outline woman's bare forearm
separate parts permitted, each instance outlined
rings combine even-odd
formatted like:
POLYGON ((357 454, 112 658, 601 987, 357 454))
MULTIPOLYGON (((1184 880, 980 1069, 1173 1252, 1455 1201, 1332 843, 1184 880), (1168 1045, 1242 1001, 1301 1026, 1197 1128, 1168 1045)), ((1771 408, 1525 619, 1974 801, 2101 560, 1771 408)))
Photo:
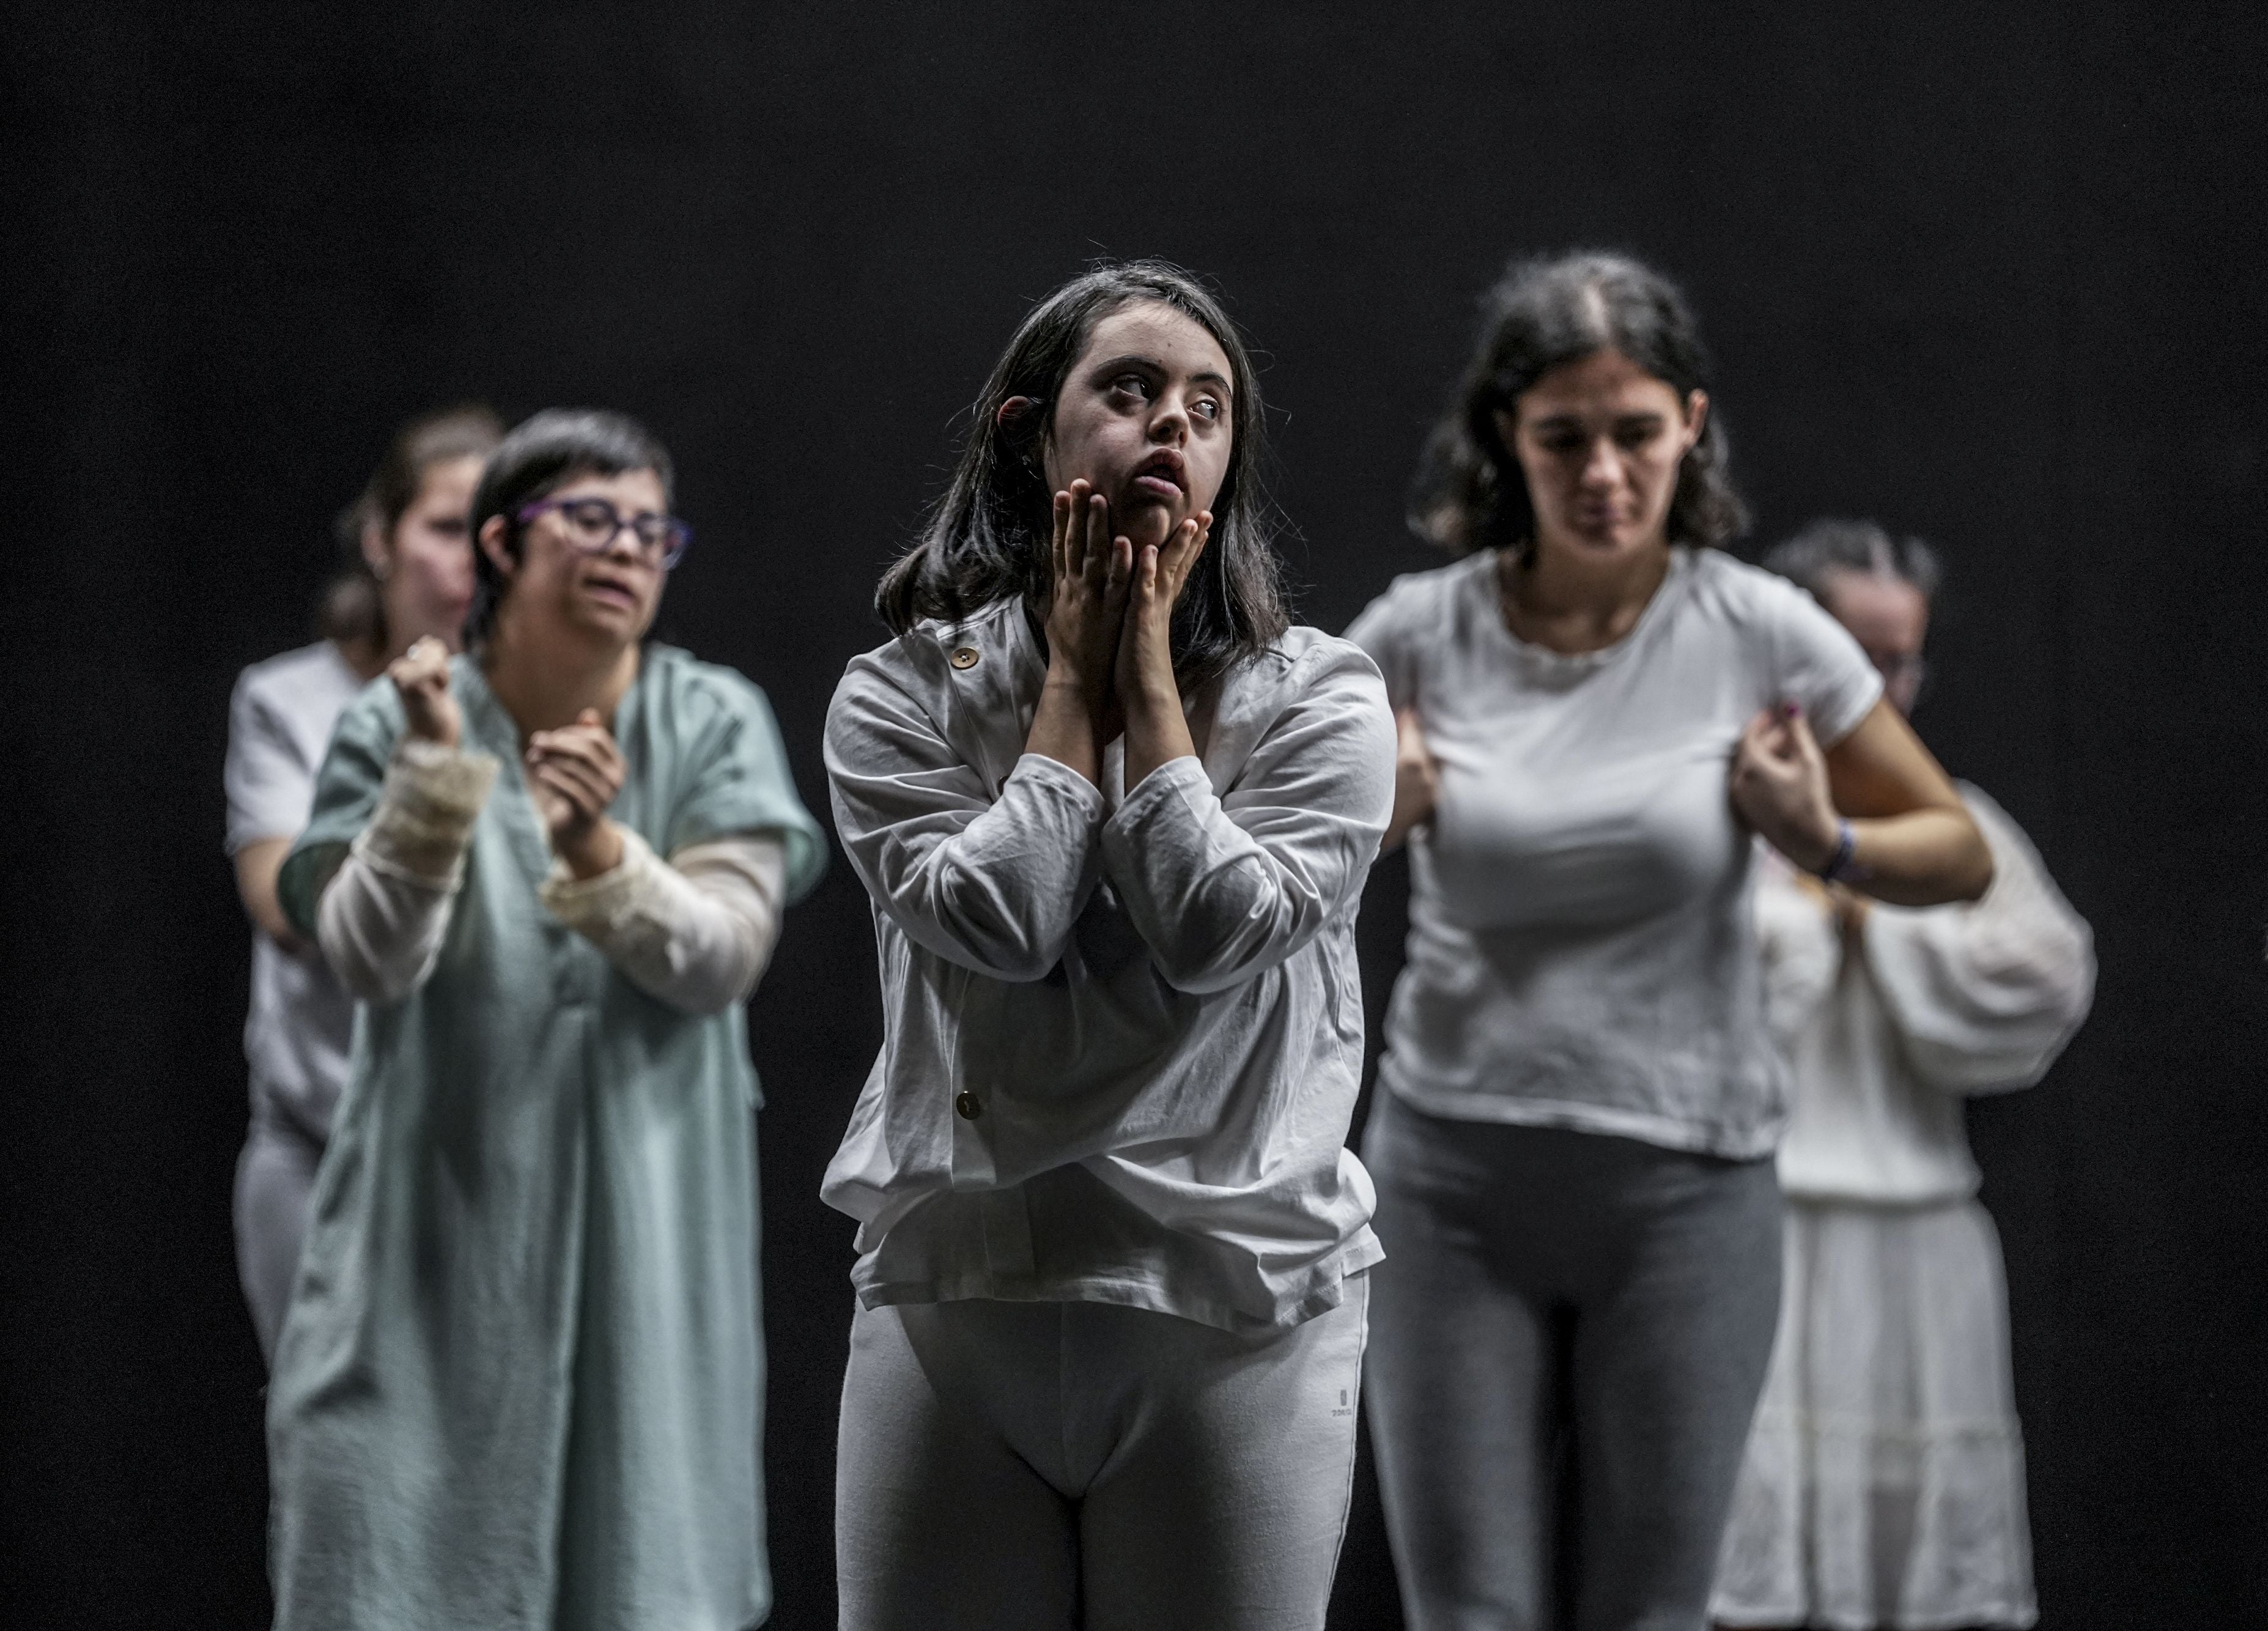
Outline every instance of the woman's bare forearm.
POLYGON ((1061 763, 1099 787, 1101 779, 1100 729, 1089 687, 1074 673, 1060 672, 1051 665, 1035 712, 1024 750, 1061 763))
POLYGON ((1905 906, 1926 906, 1980 898, 1992 880, 1992 861, 1980 830, 1964 808, 1932 806, 1896 816, 1849 821, 1853 846, 1849 862, 1837 875, 1850 886, 1885 903, 1905 906))
POLYGON ((251 921, 284 948, 297 954, 304 946, 284 915, 277 893, 278 875, 293 841, 291 838, 279 837, 255 840, 239 850, 234 858, 237 882, 241 900, 251 921))

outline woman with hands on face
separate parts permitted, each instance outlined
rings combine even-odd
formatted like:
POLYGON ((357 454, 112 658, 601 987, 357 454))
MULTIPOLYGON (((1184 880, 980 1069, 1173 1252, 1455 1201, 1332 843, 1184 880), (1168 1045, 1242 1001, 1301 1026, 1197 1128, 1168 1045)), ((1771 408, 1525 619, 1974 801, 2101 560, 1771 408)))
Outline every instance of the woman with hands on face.
POLYGON ((645 638, 689 531, 672 513, 668 455, 642 428, 615 414, 551 411, 514 429, 487 463, 471 502, 478 576, 461 658, 432 638, 412 645, 342 717, 318 779, 313 817, 281 872, 283 908, 361 1000, 356 1054, 275 1366, 269 1409, 278 1627, 739 1627, 769 1611, 758 1453, 762 1366, 755 1274, 755 1084, 742 1005, 770 956, 784 905, 813 882, 825 851, 794 791, 764 697, 739 675, 645 638))
POLYGON ((1580 254, 1516 263, 1487 298, 1482 341, 1420 469, 1412 527, 1462 558, 1397 580, 1348 631, 1380 663, 1400 725, 1394 838, 1411 837, 1410 930, 1363 1151, 1379 1185, 1378 1228, 1393 1255, 1379 1276, 1368 1406, 1407 1620, 1416 1631, 1548 1624, 1562 1605, 1586 1628, 1698 1626, 1778 1310, 1780 1200, 1771 1156, 1786 1113, 1782 1066, 1765 1030, 1749 896, 1754 832, 1819 876, 1904 904, 1975 898, 1992 878, 1992 860, 1956 791, 1895 710, 1859 646, 1805 594, 1718 551, 1742 524, 1693 319, 1673 285, 1626 257, 1580 254))
POLYGON ((1057 292, 1028 314, 978 400, 973 436, 922 541, 884 577, 877 605, 897 638, 851 663, 830 707, 825 749, 839 837, 874 903, 886 1037, 822 1192, 860 1225, 837 1466, 837 1571, 845 1627, 1321 1627, 1347 1504, 1372 1236, 1368 1179, 1344 1145, 1363 1057, 1352 917, 1391 804, 1392 725, 1375 668, 1356 649, 1285 617, 1257 483, 1261 408, 1248 354, 1218 302, 1183 272, 1144 262, 1103 267, 1057 292))

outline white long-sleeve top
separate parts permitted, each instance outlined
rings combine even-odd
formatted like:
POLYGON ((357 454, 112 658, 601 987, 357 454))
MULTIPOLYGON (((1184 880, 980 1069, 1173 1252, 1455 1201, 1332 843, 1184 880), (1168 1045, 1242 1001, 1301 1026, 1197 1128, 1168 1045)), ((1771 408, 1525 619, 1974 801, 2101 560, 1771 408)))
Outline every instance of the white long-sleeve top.
POLYGON ((854 1281, 865 1305, 975 1298, 1118 1301, 1225 1326, 1292 1324, 1337 1304, 1343 1278, 1383 1256, 1368 1226, 1373 1191, 1344 1139, 1359 1083, 1364 1022, 1352 929, 1361 889, 1391 809, 1395 734, 1378 671, 1357 646, 1303 627, 1232 673, 1190 712, 1199 756, 1171 760, 1125 791, 1122 742, 1106 752, 1101 790, 1056 760, 1023 752, 1046 668, 1021 605, 1002 601, 956 627, 931 623, 851 662, 828 712, 825 755, 840 841, 873 901, 886 1038, 823 1185, 824 1199, 860 1222, 854 1281))
POLYGON ((1854 948, 1837 927, 1822 892, 1807 887, 1775 856, 1760 867, 1756 904, 1769 1023, 1790 1065, 1791 1116, 1777 1159, 1784 1191, 1800 1199, 1895 1204, 1932 1203, 1973 1195, 1979 1180, 1963 1127, 1962 1096, 2017 1089, 2037 1082, 2087 1016, 2095 971, 2090 931, 2049 878, 2036 852, 2011 818, 1979 790, 1963 784, 1962 793, 1993 855, 1994 882, 1978 902, 1911 910, 1871 903, 1854 948))
MULTIPOLYGON (((712 1013, 746 998, 754 988, 777 938, 784 891, 784 852, 778 840, 736 834, 682 847, 666 862, 635 832, 623 828, 622 861, 606 873, 578 881, 556 861, 538 894, 556 919, 591 941, 641 989, 686 1013, 712 1013)), ((316 939, 348 990, 367 1001, 397 1001, 430 976, 445 941, 476 820, 494 785, 498 761, 405 735, 395 746, 380 801, 318 899, 316 939)))

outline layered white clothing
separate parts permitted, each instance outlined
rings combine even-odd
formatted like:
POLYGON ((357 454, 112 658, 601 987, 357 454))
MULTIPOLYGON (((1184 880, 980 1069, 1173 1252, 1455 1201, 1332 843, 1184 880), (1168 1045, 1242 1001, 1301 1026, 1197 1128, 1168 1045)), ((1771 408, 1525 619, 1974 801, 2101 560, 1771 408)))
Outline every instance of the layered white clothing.
POLYGON ((1100 788, 1057 761, 1024 750, 1046 670, 1038 635, 1021 604, 1003 601, 954 626, 932 621, 851 662, 829 708, 825 749, 839 839, 873 900, 886 1037, 821 1193, 859 1222, 855 1282, 865 1306, 968 1299, 1116 1302, 1233 1329, 1292 1325, 1340 1303, 1344 1278, 1378 1260, 1370 1180, 1344 1141, 1360 1079, 1364 1022, 1353 929, 1361 889, 1391 810, 1395 736, 1377 668, 1355 646, 1301 627, 1189 703, 1197 756, 1172 759, 1126 789, 1122 742, 1107 749, 1100 788))
POLYGON ((1762 864, 1756 904, 1770 1025, 1791 1062, 1791 1116, 1778 1162, 1789 1204, 1780 1328, 1727 1531, 1712 1612, 1725 1624, 1875 1627, 2029 1626, 2036 1620, 2020 1427, 2014 1413, 2005 1285, 1997 1235, 1975 1195, 1979 1177, 1963 1129, 1962 1098, 2036 1083, 2087 1015, 2095 971, 2088 928, 2056 889, 2021 830, 1982 792, 1962 793, 1994 857, 1994 882, 1979 902, 1916 910, 1870 903, 1855 937, 1840 928, 1825 895, 1773 858, 1762 864))

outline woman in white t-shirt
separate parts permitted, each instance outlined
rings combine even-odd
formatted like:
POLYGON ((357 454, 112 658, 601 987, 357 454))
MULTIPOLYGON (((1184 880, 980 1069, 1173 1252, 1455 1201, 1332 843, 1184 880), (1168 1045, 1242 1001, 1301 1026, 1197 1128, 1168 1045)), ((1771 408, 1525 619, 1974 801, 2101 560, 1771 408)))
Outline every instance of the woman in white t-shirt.
MULTIPOLYGON (((1764 857, 1755 892, 1767 1018, 1790 1066, 1791 1117, 1776 1162, 1788 1205, 1780 1329, 1734 1501, 1712 1603, 1726 1627, 2025 1627, 2036 1622, 2021 1429, 2014 1409, 2007 1296, 1999 1248, 1963 1128, 1963 1096, 2025 1088, 2043 1075, 2088 1012, 2095 975, 2091 936, 2014 821, 1978 789, 1961 789, 1994 855, 1995 879, 1978 902, 1918 911, 1881 905, 1764 857)), ((1819 521, 1771 552, 1764 564, 1809 590, 1859 641, 1902 715, 1914 705, 1938 568, 1928 546, 1867 522, 1819 521)))
POLYGON ((474 584, 466 515, 482 463, 503 433, 499 420, 486 407, 463 406, 424 415, 401 427, 363 494, 342 514, 337 528, 350 564, 325 596, 319 641, 246 668, 234 688, 225 780, 228 804, 226 845, 254 935, 246 1047, 250 1070, 251 1124, 236 1176, 233 1211, 240 1280, 264 1357, 272 1358, 304 1233, 309 1194, 347 1066, 354 1003, 313 948, 290 929, 276 898, 276 874, 310 813, 315 776, 339 714, 360 689, 420 638, 432 636, 455 647, 474 584))
POLYGON ((841 1412, 836 1534, 843 1627, 862 1631, 1131 1626, 1248 1630, 1321 1627, 1348 1503, 1372 1236, 1369 1183, 1345 1143, 1363 1053, 1353 916, 1392 801, 1394 728, 1374 667, 1355 646, 1286 619, 1258 480, 1263 417, 1248 353, 1216 300, 1177 269, 1143 262, 1103 267, 1059 290, 1029 314, 978 399, 969 445, 923 540, 885 578, 877 603, 898 638, 851 662, 829 709, 825 746, 838 835, 874 905, 886 1037, 821 1193, 858 1221, 856 1310, 841 1412))
POLYGON ((1741 525, 1691 316, 1670 284, 1628 258, 1589 253, 1516 263, 1489 296, 1480 345, 1420 471, 1413 523, 1462 557, 1447 568, 1399 579, 1348 631, 1381 667, 1403 735, 1392 839, 1412 834, 1411 927, 1363 1154, 1379 1185, 1378 1232, 1389 1254, 1376 1290, 1369 1407, 1407 1620, 1416 1630, 1549 1624, 1556 1598, 1584 1627, 1700 1627, 1740 1452, 1771 1349, 1778 1298, 1780 1202, 1770 1159, 1783 1117, 1780 1068, 1764 1029, 1749 896, 1753 830, 1806 868, 1906 904, 1976 897, 1990 881, 1991 859, 1952 785, 1890 707, 1864 653, 1807 595, 1716 550, 1741 525))

